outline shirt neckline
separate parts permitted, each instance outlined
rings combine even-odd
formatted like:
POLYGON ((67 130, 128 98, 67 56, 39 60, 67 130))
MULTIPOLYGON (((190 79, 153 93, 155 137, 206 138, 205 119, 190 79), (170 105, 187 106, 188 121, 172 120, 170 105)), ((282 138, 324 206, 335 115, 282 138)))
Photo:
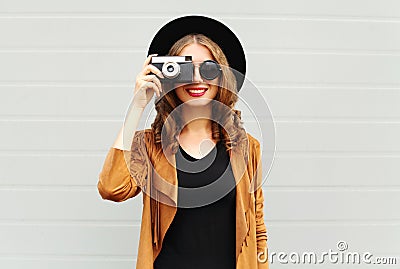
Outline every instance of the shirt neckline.
POLYGON ((212 153, 216 150, 221 141, 221 140, 217 142, 212 149, 212 150, 209 151, 206 155, 199 159, 200 158, 196 158, 189 154, 182 148, 180 144, 179 143, 179 148, 183 155, 194 161, 198 161, 206 158, 212 153))

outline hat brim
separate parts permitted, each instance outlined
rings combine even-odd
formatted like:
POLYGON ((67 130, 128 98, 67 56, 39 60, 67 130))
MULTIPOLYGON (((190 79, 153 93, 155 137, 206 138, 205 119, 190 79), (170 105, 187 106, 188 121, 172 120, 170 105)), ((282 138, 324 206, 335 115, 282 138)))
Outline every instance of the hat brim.
POLYGON ((170 49, 175 42, 186 35, 196 33, 205 35, 218 44, 224 53, 228 61, 229 67, 235 70, 235 75, 237 83, 237 90, 239 91, 243 84, 246 71, 246 60, 243 48, 237 36, 224 24, 214 19, 208 17, 197 15, 191 15, 189 16, 179 17, 165 24, 156 34, 153 38, 150 44, 147 55, 154 54, 163 55, 167 55, 170 49))

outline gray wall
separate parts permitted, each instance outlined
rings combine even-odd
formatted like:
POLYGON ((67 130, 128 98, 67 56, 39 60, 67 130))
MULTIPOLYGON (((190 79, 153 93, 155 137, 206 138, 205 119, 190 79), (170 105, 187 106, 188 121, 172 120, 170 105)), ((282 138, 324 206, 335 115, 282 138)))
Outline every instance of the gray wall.
MULTIPOLYGON (((97 193, 96 183, 106 154, 122 123, 133 92, 134 80, 142 65, 148 43, 161 25, 175 17, 186 14, 210 15, 221 20, 233 28, 242 41, 247 53, 249 78, 258 86, 272 110, 276 126, 277 149, 275 161, 264 187, 265 205, 265 221, 269 236, 269 251, 274 252, 337 251, 336 245, 339 240, 347 241, 350 251, 370 252, 375 256, 400 256, 400 187, 399 182, 400 138, 400 2, 372 0, 300 1, 295 0, 222 2, 208 0, 191 2, 165 1, 137 2, 125 0, 108 1, 0 0, 0 7, 0 190, 0 268, 116 268, 135 268, 141 216, 142 195, 123 203, 104 202, 97 193)), ((281 264, 275 261, 271 268, 314 268, 310 265, 281 264)), ((333 264, 326 262, 320 268, 338 268, 333 264)), ((341 265, 340 268, 360 268, 364 266, 341 265)))

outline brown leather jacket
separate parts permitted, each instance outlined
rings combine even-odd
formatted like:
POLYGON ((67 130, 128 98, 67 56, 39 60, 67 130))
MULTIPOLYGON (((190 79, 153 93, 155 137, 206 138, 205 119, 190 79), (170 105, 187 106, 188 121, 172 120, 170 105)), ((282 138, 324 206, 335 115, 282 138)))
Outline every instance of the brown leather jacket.
MULTIPOLYGON (((114 148, 110 148, 105 160, 102 170, 99 175, 98 190, 102 198, 118 202, 124 201, 137 195, 143 190, 143 210, 136 269, 153 269, 154 261, 161 250, 163 239, 176 213, 177 195, 177 172, 175 166, 175 155, 167 150, 161 154, 155 154, 152 131, 150 129, 136 131, 130 152, 114 148)), ((237 146, 230 151, 231 166, 236 182, 236 251, 237 269, 268 269, 267 233, 263 217, 263 192, 260 184, 262 175, 261 168, 260 144, 258 140, 247 133, 248 143, 248 155, 244 154, 237 146)))

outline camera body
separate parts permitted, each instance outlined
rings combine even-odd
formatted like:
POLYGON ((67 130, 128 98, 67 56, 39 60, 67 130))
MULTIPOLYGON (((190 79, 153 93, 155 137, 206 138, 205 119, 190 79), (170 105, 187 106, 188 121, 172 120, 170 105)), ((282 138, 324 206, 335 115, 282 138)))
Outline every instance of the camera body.
POLYGON ((165 82, 180 83, 191 83, 193 80, 194 67, 191 56, 153 56, 150 63, 159 69, 162 73, 164 77, 162 80, 165 82))

